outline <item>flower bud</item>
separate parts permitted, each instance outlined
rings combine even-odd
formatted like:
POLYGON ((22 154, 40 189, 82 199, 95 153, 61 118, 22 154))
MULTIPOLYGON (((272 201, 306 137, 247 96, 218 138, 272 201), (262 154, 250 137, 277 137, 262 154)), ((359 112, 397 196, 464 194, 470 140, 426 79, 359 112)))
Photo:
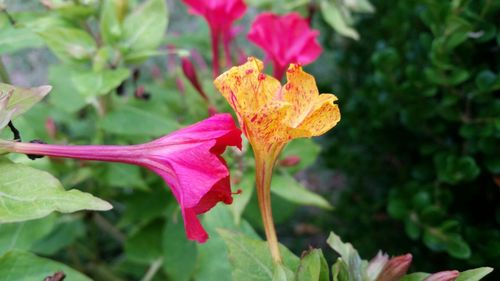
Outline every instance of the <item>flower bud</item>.
POLYGON ((369 263, 366 270, 366 274, 370 281, 371 280, 376 280, 379 275, 389 260, 389 256, 381 251, 380 250, 377 254, 369 263))
POLYGON ((47 118, 45 124, 45 128, 47 133, 50 138, 55 139, 57 134, 57 128, 55 123, 53 119, 51 118, 47 118))
POLYGON ((190 61, 188 57, 184 57, 182 58, 181 59, 181 64, 183 72, 186 77, 191 83, 193 86, 202 97, 205 101, 209 101, 207 96, 203 90, 201 85, 199 82, 195 68, 191 61, 190 61))
POLYGON ((375 281, 399 281, 406 273, 411 263, 412 259, 412 254, 405 254, 407 255, 398 256, 390 259, 386 264, 378 277, 375 281))
POLYGON ((435 273, 423 280, 425 281, 453 281, 457 279, 460 274, 460 272, 456 270, 451 270, 453 271, 444 271, 436 273, 435 273))

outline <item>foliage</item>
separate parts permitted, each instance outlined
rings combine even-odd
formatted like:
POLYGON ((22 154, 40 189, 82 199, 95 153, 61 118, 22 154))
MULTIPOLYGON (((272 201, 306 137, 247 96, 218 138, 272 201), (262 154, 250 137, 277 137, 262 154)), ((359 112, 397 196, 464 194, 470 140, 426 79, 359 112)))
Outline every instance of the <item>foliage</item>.
MULTIPOLYGON (((348 187, 338 205, 337 221, 343 236, 350 237, 365 251, 374 252, 372 240, 377 238, 361 239, 367 229, 379 228, 381 245, 388 249, 396 249, 414 242, 421 246, 412 250, 420 269, 436 270, 436 260, 441 268, 443 258, 451 258, 448 268, 461 268, 486 264, 496 267, 500 266, 500 250, 498 169, 500 129, 500 105, 497 92, 500 88, 499 32, 494 20, 500 10, 500 6, 494 1, 403 1, 395 2, 373 1, 378 15, 365 18, 359 22, 362 41, 358 43, 331 40, 325 35, 325 45, 331 49, 324 57, 335 57, 335 80, 331 86, 331 76, 318 79, 323 86, 339 94, 343 116, 339 130, 323 143, 328 147, 323 157, 330 167, 345 173, 348 187), (409 239, 400 239, 403 231, 409 239)), ((317 67, 318 77, 328 69, 317 67)))

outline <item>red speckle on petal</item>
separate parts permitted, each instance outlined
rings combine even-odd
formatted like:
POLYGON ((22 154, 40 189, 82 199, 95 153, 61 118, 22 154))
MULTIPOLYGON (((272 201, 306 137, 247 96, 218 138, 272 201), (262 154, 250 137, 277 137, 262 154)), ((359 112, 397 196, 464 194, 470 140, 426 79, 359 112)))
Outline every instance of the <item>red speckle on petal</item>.
POLYGON ((266 75, 264 73, 260 73, 258 77, 259 80, 263 80, 266 79, 266 75))
POLYGON ((293 86, 291 83, 287 83, 285 86, 286 91, 287 90, 290 90, 293 86))
POLYGON ((253 69, 248 69, 248 71, 247 69, 245 73, 248 75, 253 73, 253 69))
POLYGON ((250 121, 253 122, 256 120, 257 116, 257 114, 255 114, 251 119, 250 121))

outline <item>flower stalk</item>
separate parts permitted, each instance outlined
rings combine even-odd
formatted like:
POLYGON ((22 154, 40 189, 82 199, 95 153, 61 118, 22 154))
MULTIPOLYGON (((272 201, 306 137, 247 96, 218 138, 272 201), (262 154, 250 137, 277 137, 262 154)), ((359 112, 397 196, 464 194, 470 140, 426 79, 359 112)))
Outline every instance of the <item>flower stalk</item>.
POLYGON ((270 190, 273 171, 276 161, 283 147, 282 145, 274 146, 268 154, 254 149, 256 170, 256 185, 259 207, 266 236, 269 247, 273 260, 277 263, 281 263, 282 260, 279 248, 279 244, 272 214, 271 195, 270 190))

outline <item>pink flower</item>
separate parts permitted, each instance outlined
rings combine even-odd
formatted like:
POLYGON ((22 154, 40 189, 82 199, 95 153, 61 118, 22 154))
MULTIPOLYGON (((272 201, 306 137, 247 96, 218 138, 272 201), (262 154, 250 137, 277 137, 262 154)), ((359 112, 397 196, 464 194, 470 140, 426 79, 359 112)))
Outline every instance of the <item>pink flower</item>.
POLYGON ((274 70, 274 76, 280 80, 289 64, 308 64, 316 60, 319 56, 322 50, 317 40, 320 31, 311 29, 307 20, 303 18, 297 13, 293 12, 282 16, 267 12, 261 14, 253 21, 250 31, 248 35, 248 39, 263 49, 269 59, 273 60, 274 70))
POLYGON ((390 259, 385 265, 378 276, 376 281, 399 281, 406 273, 412 261, 412 254, 405 254, 407 255, 398 256, 390 259))
POLYGON ((230 114, 219 114, 205 120, 145 144, 125 146, 101 145, 76 146, 64 145, 53 145, 33 143, 0 142, 0 150, 5 149, 11 152, 28 154, 112 162, 118 162, 143 166, 159 174, 170 187, 181 208, 187 237, 201 243, 206 241, 208 236, 197 217, 197 215, 204 213, 221 201, 227 204, 232 203, 232 195, 230 187, 229 171, 224 160, 221 156, 227 146, 236 146, 241 148, 241 132, 235 125, 230 114))
POLYGON ((228 45, 231 37, 231 24, 243 16, 247 8, 243 0, 183 0, 184 3, 189 6, 189 12, 193 14, 203 16, 207 22, 211 31, 213 60, 213 73, 214 77, 218 76, 220 72, 219 61, 219 42, 223 39, 225 43, 226 61, 230 58, 228 45))

